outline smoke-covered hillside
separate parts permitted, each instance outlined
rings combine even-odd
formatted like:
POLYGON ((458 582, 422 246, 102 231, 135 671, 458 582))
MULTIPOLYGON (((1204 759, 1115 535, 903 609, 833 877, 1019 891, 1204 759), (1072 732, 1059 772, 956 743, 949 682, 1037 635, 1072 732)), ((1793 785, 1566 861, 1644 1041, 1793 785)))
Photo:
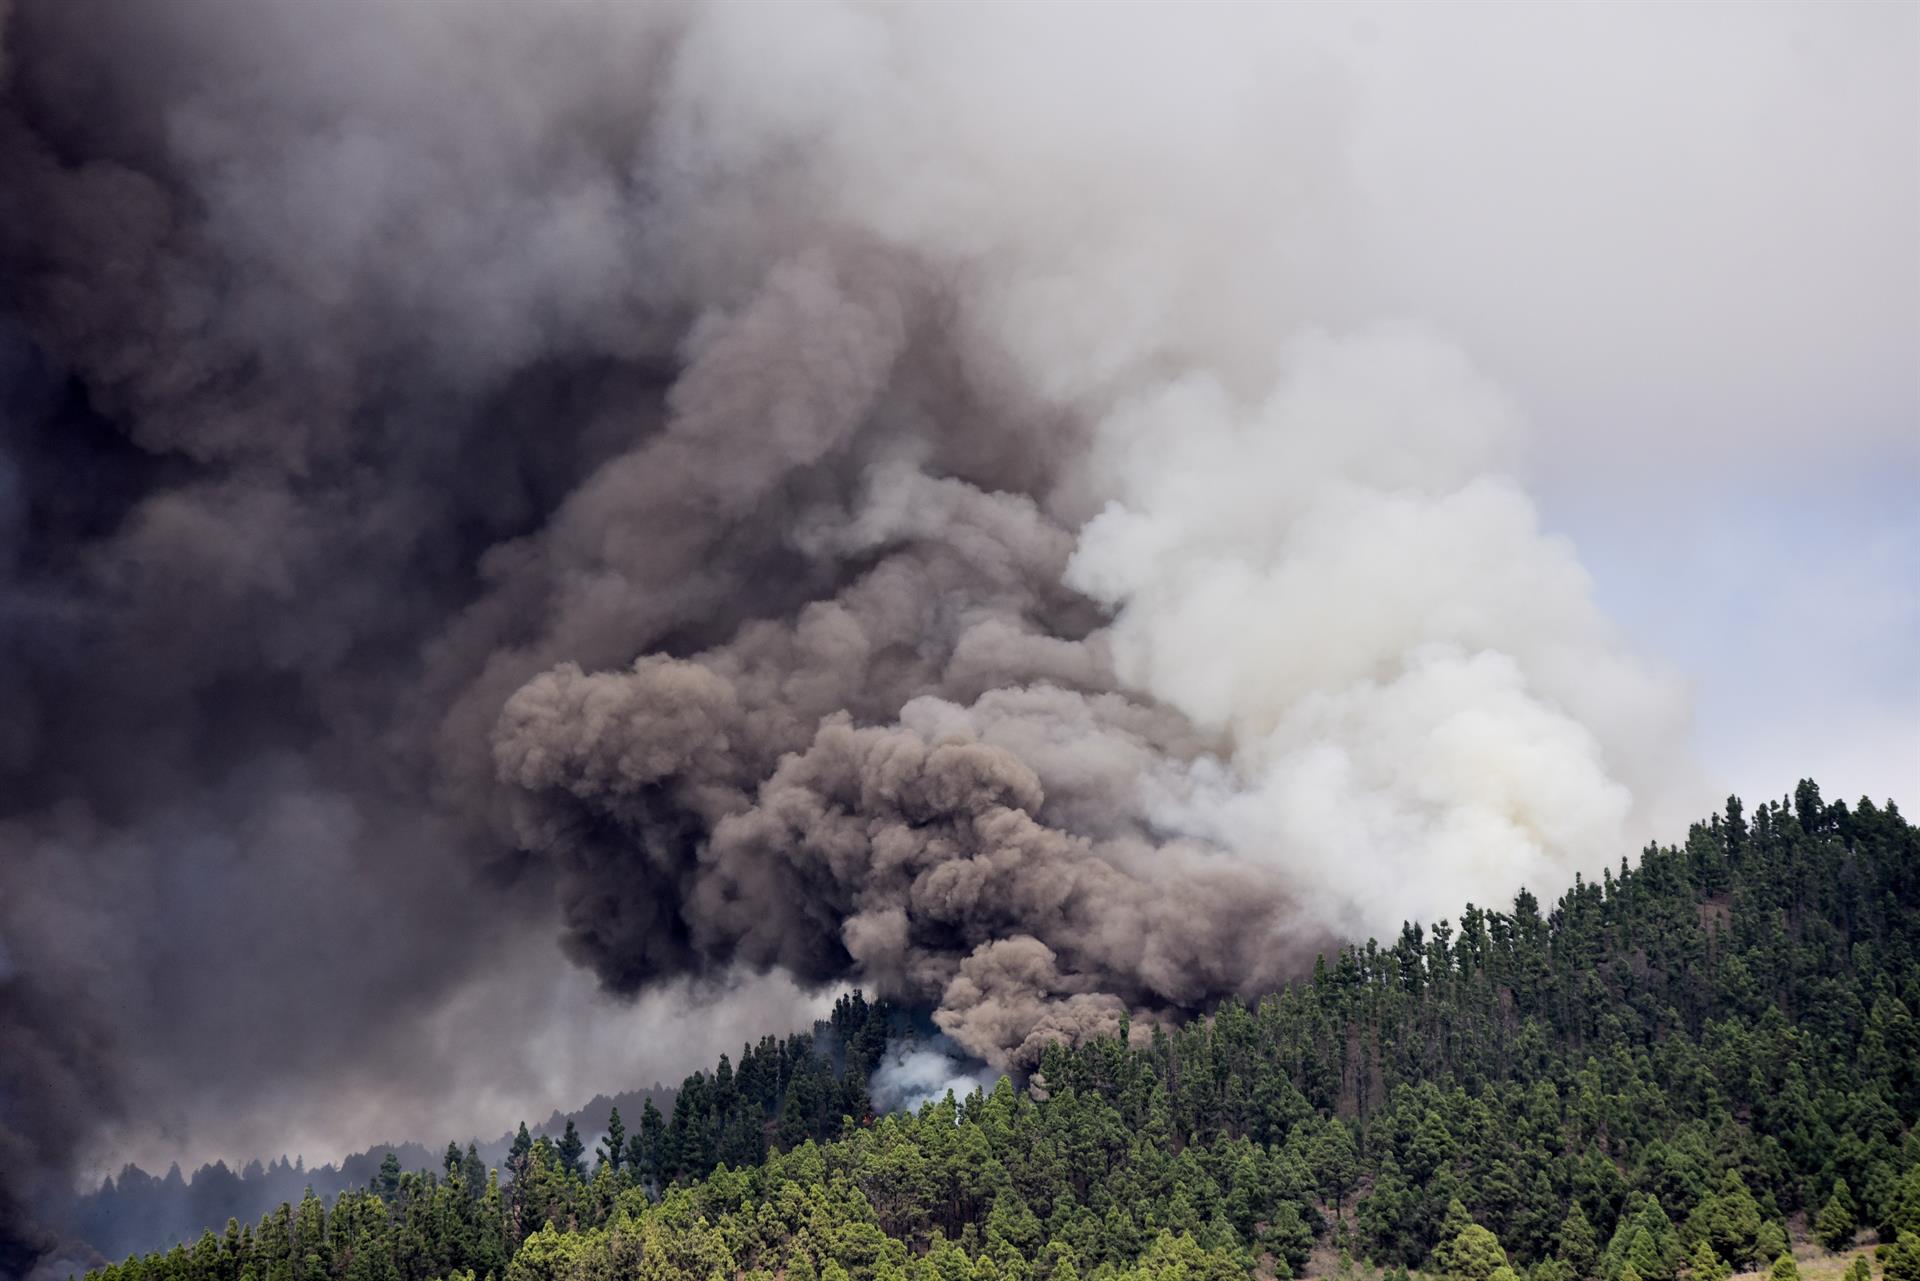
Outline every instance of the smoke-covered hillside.
POLYGON ((1461 1281, 1706 1281, 1789 1254, 1878 1240, 1883 1281, 1909 1281, 1920 1264, 1920 833, 1891 806, 1829 804, 1805 781, 1792 797, 1745 812, 1736 800, 1686 839, 1574 887, 1547 909, 1531 894, 1324 956, 1309 979, 1130 1047, 1124 1035, 1048 1046, 1034 1075, 878 1117, 868 1103, 899 1025, 883 1007, 843 1000, 816 1045, 771 1039, 684 1082, 668 1119, 649 1116, 617 1150, 589 1163, 579 1146, 522 1141, 493 1176, 449 1153, 445 1169, 375 1176, 373 1192, 283 1207, 246 1234, 216 1226, 194 1246, 103 1270, 97 1281, 185 1281, 276 1272, 316 1281, 352 1278, 843 1277, 864 1281, 1084 1278, 1113 1281, 1300 1276, 1308 1270, 1354 1278, 1413 1267, 1461 1281))

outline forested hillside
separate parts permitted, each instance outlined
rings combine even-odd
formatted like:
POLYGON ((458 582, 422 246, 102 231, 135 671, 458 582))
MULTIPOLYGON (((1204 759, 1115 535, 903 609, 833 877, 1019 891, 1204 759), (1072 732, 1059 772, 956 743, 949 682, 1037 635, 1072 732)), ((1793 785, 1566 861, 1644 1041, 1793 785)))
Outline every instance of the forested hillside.
POLYGON ((789 1281, 1287 1277, 1333 1259, 1486 1280, 1709 1281, 1779 1257, 1791 1235, 1838 1246, 1878 1235, 1886 1281, 1920 1281, 1920 836, 1892 806, 1828 804, 1805 782, 1792 797, 1745 814, 1737 799, 1685 840, 1567 891, 1549 911, 1525 891, 1504 911, 1470 904, 1459 917, 1324 956, 1311 977, 1250 1007, 1231 1003, 1172 1032, 1051 1048, 1033 1077, 906 1114, 872 1116, 867 1081, 903 1020, 886 1006, 851 997, 816 1035, 767 1040, 684 1081, 672 1110, 618 1120, 593 1154, 586 1139, 518 1136, 500 1170, 451 1145, 439 1169, 403 1174, 397 1160, 329 1206, 316 1196, 173 1251, 102 1269, 99 1281, 428 1281, 432 1278, 785 1277, 789 1281))

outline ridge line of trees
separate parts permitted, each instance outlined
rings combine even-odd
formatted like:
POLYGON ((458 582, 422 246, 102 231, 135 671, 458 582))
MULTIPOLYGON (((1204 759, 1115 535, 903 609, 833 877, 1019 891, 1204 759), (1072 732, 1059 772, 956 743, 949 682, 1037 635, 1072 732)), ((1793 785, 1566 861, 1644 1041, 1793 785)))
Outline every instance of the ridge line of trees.
POLYGON ((649 1106, 632 1128, 611 1122, 590 1172, 581 1135, 516 1136, 501 1176, 451 1144, 437 1173, 384 1166, 367 1191, 285 1205, 260 1223, 89 1274, 102 1281, 552 1281, 641 1276, 816 1281, 1118 1281, 1300 1275, 1313 1254, 1402 1276, 1414 1268, 1473 1281, 1721 1281, 1734 1267, 1776 1267, 1797 1235, 1838 1249, 1874 1233, 1884 1281, 1920 1281, 1920 838, 1894 806, 1827 804, 1809 781, 1748 813, 1736 798, 1677 846, 1653 847, 1592 883, 1580 877, 1549 911, 1524 890, 1507 911, 1468 905, 1458 919, 1337 950, 1307 978, 1251 1005, 1233 1001, 1138 1048, 1116 1038, 1048 1048, 1031 1089, 1013 1083, 875 1118, 866 1083, 905 1017, 882 1002, 847 997, 813 1036, 769 1037, 683 1083, 669 1115, 649 1106))

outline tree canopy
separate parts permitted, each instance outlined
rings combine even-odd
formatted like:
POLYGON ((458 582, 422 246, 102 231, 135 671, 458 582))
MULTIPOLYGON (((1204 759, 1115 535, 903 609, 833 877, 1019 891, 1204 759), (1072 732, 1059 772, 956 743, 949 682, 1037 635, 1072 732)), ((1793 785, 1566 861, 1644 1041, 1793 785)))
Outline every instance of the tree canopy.
POLYGON ((1793 1281, 1788 1223, 1806 1223, 1835 1249, 1868 1225, 1883 1240, 1886 1281, 1920 1281, 1920 841, 1893 806, 1826 804, 1809 783, 1793 798, 1725 812, 1591 882, 1581 878, 1547 911, 1526 891, 1505 911, 1469 904, 1457 920, 1406 925, 1396 940, 1343 947, 1301 981, 1252 1003, 1230 1001, 1182 1026, 1047 1048, 1034 1089, 1015 1079, 903 1113, 875 1114, 868 1086, 889 1045, 912 1028, 906 1013, 854 993, 809 1034, 764 1038, 683 1081, 669 1115, 647 1102, 637 1126, 610 1123, 591 1172, 573 1126, 557 1140, 520 1129, 499 1173, 449 1147, 438 1171, 381 1167, 366 1189, 284 1205, 260 1222, 98 1270, 97 1281, 507 1281, 638 1276, 871 1281, 1092 1281, 1300 1275, 1319 1246, 1396 1271, 1413 1268, 1468 1281, 1722 1281, 1731 1270, 1771 1267, 1775 1281, 1793 1281))

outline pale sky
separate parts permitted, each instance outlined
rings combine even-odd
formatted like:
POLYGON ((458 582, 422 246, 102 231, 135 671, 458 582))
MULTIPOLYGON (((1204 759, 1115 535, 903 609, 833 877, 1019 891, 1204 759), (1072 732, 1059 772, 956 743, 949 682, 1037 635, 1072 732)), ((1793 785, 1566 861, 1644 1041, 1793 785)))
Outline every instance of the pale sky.
POLYGON ((1920 802, 1920 291, 1920 10, 1908 4, 1477 7, 1384 10, 1358 34, 1372 104, 1359 147, 1391 266, 1382 269, 1382 292, 1449 334, 1520 401, 1536 432, 1533 485, 1546 525, 1574 539, 1601 601, 1638 650, 1673 665, 1692 686, 1697 757, 1721 790, 1777 796, 1810 774, 1833 796, 1920 802))

